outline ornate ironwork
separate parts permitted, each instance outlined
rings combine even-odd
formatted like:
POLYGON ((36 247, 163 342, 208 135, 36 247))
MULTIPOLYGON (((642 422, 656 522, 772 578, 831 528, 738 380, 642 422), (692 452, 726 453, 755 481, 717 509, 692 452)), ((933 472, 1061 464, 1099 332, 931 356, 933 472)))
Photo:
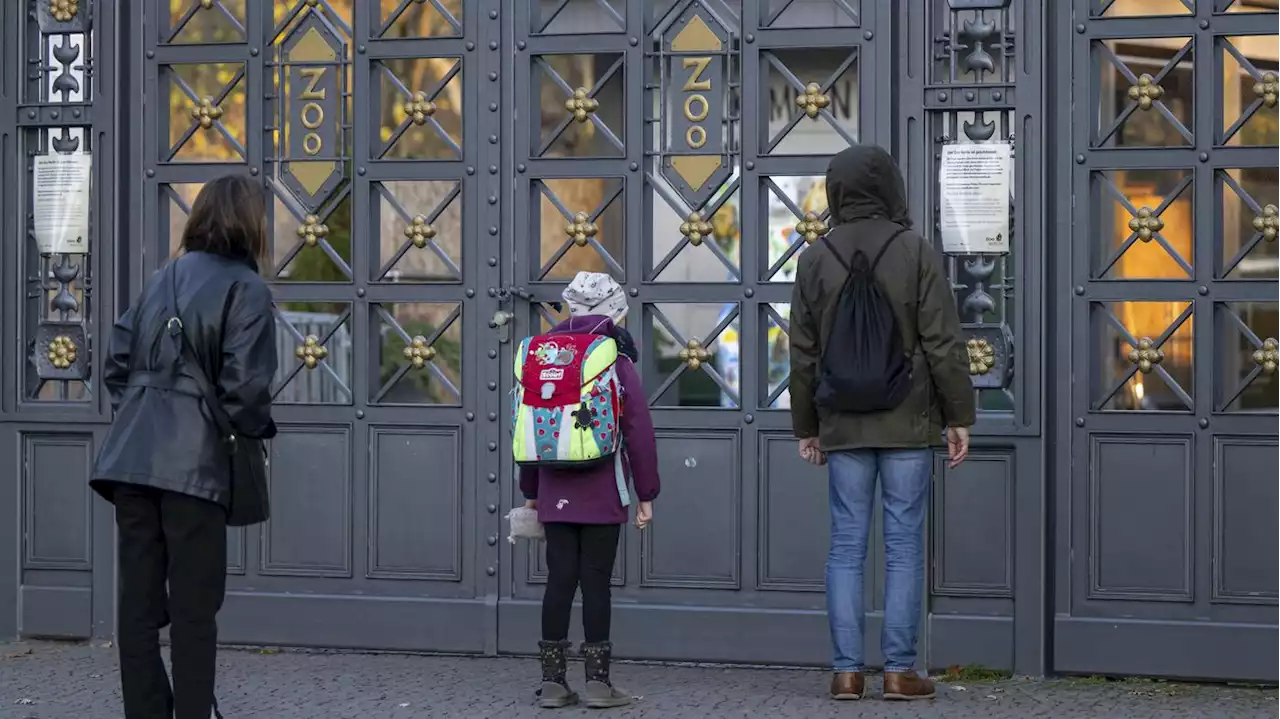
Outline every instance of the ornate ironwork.
POLYGON ((1280 97, 1280 76, 1273 72, 1268 71, 1262 74, 1261 78, 1253 87, 1253 92, 1262 102, 1268 108, 1275 108, 1280 97))
POLYGON ((223 111, 213 97, 205 97, 192 107, 190 111, 191 116, 198 124, 200 128, 206 130, 211 129, 214 125, 223 116, 223 111))
POLYGON ((803 217, 795 226, 795 230, 807 243, 811 244, 827 233, 829 229, 828 226, 818 213, 810 211, 805 213, 803 217))
POLYGON ((1277 238, 1278 232, 1280 232, 1280 210, 1276 205, 1268 204, 1262 208, 1261 214, 1255 217, 1252 224, 1255 229, 1262 234, 1264 239, 1269 242, 1274 242, 1277 238))
POLYGON ((302 361, 305 367, 309 370, 315 369, 321 361, 328 357, 328 350, 321 344, 319 339, 314 335, 309 335, 304 338, 303 344, 295 349, 295 356, 302 361))
POLYGON ((419 90, 406 99, 402 107, 403 112, 413 124, 420 126, 425 125, 436 112, 436 106, 427 93, 419 90))
POLYGON ((715 229, 713 225, 705 220, 700 212, 695 211, 691 213, 683 223, 679 227, 680 233, 688 239, 689 243, 695 246, 700 246, 704 240, 712 235, 715 229))
MULTIPOLYGON (((924 102, 933 159, 927 183, 932 222, 922 223, 932 242, 939 242, 941 212, 938 175, 943 147, 952 143, 1008 143, 1017 162, 1015 127, 1020 87, 1018 82, 1019 46, 1015 13, 1004 0, 930 0, 929 36, 934 42, 933 61, 928 68, 929 89, 924 102)), ((961 316, 971 367, 970 375, 981 412, 1018 412, 1014 394, 1016 360, 1014 329, 1018 324, 1014 311, 1018 304, 1015 275, 1020 264, 1019 223, 1013 198, 1009 202, 1009 254, 948 254, 944 260, 961 316)), ((1015 185, 1012 195, 1023 198, 1024 193, 1015 185)), ((1020 182, 1015 171, 1012 182, 1020 182)))
POLYGON ((680 360, 691 370, 697 370, 710 359, 711 353, 704 348, 698 338, 691 338, 686 342, 686 347, 680 350, 679 355, 680 360))
POLYGON ((828 95, 822 92, 821 86, 816 83, 808 83, 805 88, 803 93, 798 95, 795 100, 796 105, 811 119, 816 119, 822 110, 830 105, 830 99, 828 95))
POLYGON ((424 215, 416 215, 405 229, 404 234, 415 247, 420 249, 425 248, 430 241, 435 237, 437 233, 435 228, 429 223, 424 215))
POLYGON ((1252 357, 1253 361, 1260 367, 1262 372, 1269 375, 1274 374, 1280 361, 1280 343, 1278 343, 1276 338, 1269 338, 1264 339, 1261 347, 1253 352, 1252 357))
POLYGON ((56 335, 47 347, 47 355, 50 362, 55 368, 62 370, 69 369, 77 360, 77 346, 69 335, 56 335))
POLYGON ((303 224, 297 229, 297 234, 308 247, 315 247, 321 239, 325 238, 330 233, 327 225, 323 224, 316 215, 307 215, 304 220, 303 224))
POLYGON ((1138 340, 1138 345, 1130 350, 1127 356, 1129 361, 1137 365, 1140 372, 1148 374, 1163 361, 1165 354, 1150 337, 1144 337, 1138 340))
POLYGON ((1163 96, 1164 90, 1150 74, 1144 73, 1138 77, 1138 82, 1129 88, 1128 97, 1137 103, 1141 110, 1150 110, 1154 103, 1163 96))
POLYGON ((730 108, 729 91, 733 84, 732 40, 730 31, 702 2, 688 4, 662 33, 659 51, 655 58, 658 65, 658 116, 652 119, 662 130, 657 143, 658 171, 677 196, 690 208, 703 208, 733 172, 733 156, 737 151, 732 128, 739 121, 730 108))
POLYGON ((565 109, 571 113, 575 122, 586 123, 599 108, 599 102, 594 98, 590 96, 588 89, 580 87, 575 90, 572 95, 565 102, 565 109))
POLYGON ((565 227, 565 233, 577 247, 585 247, 589 242, 597 233, 598 229, 588 213, 584 212, 579 212, 574 215, 572 222, 565 227))
POLYGON ((435 359, 436 355, 436 350, 423 335, 417 335, 412 338, 410 342, 403 350, 403 356, 409 360, 413 369, 421 369, 425 367, 427 363, 435 359))
POLYGON ((49 11, 52 17, 59 22, 65 23, 69 22, 75 18, 79 11, 79 4, 78 0, 49 0, 49 11))
POLYGON ((996 363, 995 349, 986 339, 972 338, 965 343, 969 362, 969 374, 975 376, 988 374, 994 367, 996 363))
POLYGON ((1144 206, 1138 209, 1137 215, 1129 220, 1128 225, 1129 229, 1134 232, 1141 241, 1150 242, 1156 234, 1164 228, 1164 224, 1161 218, 1150 208, 1144 206))

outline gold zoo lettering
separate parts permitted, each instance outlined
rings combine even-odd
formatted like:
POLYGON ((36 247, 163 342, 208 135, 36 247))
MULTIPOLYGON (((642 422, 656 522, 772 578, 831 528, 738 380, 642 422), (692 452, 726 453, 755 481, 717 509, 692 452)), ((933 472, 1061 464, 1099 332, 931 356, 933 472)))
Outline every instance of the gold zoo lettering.
POLYGON ((304 67, 299 69, 301 76, 307 80, 307 85, 299 95, 299 100, 304 101, 299 114, 300 123, 308 131, 303 135, 302 144, 303 152, 309 156, 318 155, 324 147, 321 135, 316 131, 324 124, 325 114, 324 108, 317 101, 324 101, 327 97, 327 90, 318 86, 323 80, 327 67, 304 67))
POLYGON ((683 113, 686 120, 691 123, 685 134, 686 145, 692 149, 701 149, 707 143, 707 130, 700 124, 708 117, 710 109, 708 98, 703 93, 712 90, 712 81, 710 77, 703 77, 713 58, 709 56, 684 58, 681 65, 686 69, 692 69, 682 88, 687 93, 683 105, 683 113))

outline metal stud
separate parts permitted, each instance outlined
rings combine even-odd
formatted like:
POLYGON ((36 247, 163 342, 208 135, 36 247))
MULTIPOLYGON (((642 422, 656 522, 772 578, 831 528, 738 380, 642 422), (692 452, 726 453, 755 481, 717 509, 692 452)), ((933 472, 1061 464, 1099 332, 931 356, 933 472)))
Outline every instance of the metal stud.
POLYGON ((436 110, 436 105, 430 99, 426 92, 417 91, 406 100, 402 107, 404 114, 416 125, 421 126, 426 124, 429 118, 433 116, 436 110))
POLYGON ((316 215, 306 215, 303 224, 299 226, 296 233, 308 247, 314 247, 318 244, 320 240, 327 236, 329 231, 326 225, 322 223, 316 215))
POLYGON ((591 239, 597 234, 598 229, 595 223, 591 221, 590 215, 585 212, 579 212, 574 215, 572 220, 565 228, 565 234, 572 240, 573 244, 579 247, 583 247, 587 245, 591 239))
POLYGON ((1280 364, 1280 343, 1278 343, 1276 338, 1266 338, 1263 342, 1261 347, 1252 354, 1253 361, 1260 367, 1262 372, 1268 375, 1275 374, 1278 364, 1280 364))
POLYGON ((986 375, 995 367, 995 350, 988 340, 981 338, 972 338, 966 341, 966 347, 969 364, 969 373, 973 376, 986 375))
POLYGON ((1253 88, 1254 95, 1261 99, 1266 108, 1275 108, 1280 97, 1280 79, 1275 72, 1265 72, 1261 77, 1260 81, 1255 84, 1253 88))
POLYGON ((1150 74, 1145 73, 1139 76, 1137 84, 1130 87, 1128 91, 1128 96, 1131 100, 1136 102, 1141 110, 1150 110, 1154 103, 1162 97, 1164 93, 1163 89, 1150 74))
POLYGON ((437 233, 434 227, 427 222, 427 218, 423 215, 416 215, 408 226, 405 227, 404 234, 415 247, 420 249, 425 248, 437 233))
POLYGON ((599 108, 599 102, 594 98, 590 97, 589 92, 586 88, 579 87, 573 92, 572 96, 565 101, 566 110, 570 112, 576 122, 582 123, 587 121, 599 108))
POLYGON ((1143 337, 1138 341, 1138 345, 1129 351, 1128 358, 1131 363, 1137 364, 1140 372, 1148 374, 1158 365, 1162 362, 1165 356, 1163 350, 1159 349, 1151 338, 1143 337))
POLYGON ((816 83, 810 83, 804 88, 804 92, 796 97, 795 103, 809 118, 816 118, 822 109, 826 108, 830 103, 830 98, 822 92, 821 86, 816 83))
POLYGON ((1268 242, 1276 242, 1278 231, 1280 231, 1280 212, 1276 205, 1268 204, 1263 207, 1261 214, 1255 217, 1252 224, 1255 230, 1261 233, 1264 239, 1268 242))
POLYGON ((309 370, 315 369, 321 361, 327 357, 328 353, 327 349, 323 346, 315 335, 308 335, 304 340, 303 344, 295 349, 295 356, 303 361, 304 366, 309 370))
POLYGON ((417 335, 412 338, 410 342, 403 350, 403 356, 410 361, 412 369, 421 369, 425 367, 426 363, 433 360, 436 356, 436 350, 427 342, 426 338, 421 335, 417 335))
POLYGON ((714 229, 712 224, 704 220, 700 212, 695 211, 690 214, 685 221, 679 227, 680 233, 687 238, 690 244, 696 247, 701 245, 704 239, 710 237, 714 229))
POLYGON ((697 370, 706 362, 710 359, 711 353, 705 349, 698 338, 692 338, 686 342, 686 348, 680 350, 679 355, 680 360, 686 364, 692 370, 697 370))
POLYGON ((222 117, 223 112, 212 97, 204 97, 196 105, 192 106, 190 113, 192 117, 199 125, 201 129, 208 130, 222 117))

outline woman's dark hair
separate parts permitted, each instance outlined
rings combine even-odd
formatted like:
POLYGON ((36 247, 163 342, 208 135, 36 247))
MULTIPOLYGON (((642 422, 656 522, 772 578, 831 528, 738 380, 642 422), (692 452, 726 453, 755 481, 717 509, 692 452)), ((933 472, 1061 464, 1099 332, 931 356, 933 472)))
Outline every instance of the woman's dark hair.
POLYGON ((257 263, 268 258, 265 196, 261 184, 244 175, 226 175, 206 184, 197 195, 182 236, 181 245, 182 252, 206 252, 257 263))

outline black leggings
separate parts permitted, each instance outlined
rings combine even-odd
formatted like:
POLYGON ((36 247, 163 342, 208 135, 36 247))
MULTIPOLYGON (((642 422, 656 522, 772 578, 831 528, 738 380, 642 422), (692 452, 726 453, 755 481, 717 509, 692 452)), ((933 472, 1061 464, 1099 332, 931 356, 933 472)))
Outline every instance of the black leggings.
POLYGON ((585 640, 589 643, 609 641, 611 619, 611 578, 620 532, 620 525, 593 525, 558 523, 546 523, 545 527, 546 541, 546 558, 549 574, 542 607, 542 639, 549 641, 567 640, 574 596, 580 585, 582 590, 583 621, 585 640))

